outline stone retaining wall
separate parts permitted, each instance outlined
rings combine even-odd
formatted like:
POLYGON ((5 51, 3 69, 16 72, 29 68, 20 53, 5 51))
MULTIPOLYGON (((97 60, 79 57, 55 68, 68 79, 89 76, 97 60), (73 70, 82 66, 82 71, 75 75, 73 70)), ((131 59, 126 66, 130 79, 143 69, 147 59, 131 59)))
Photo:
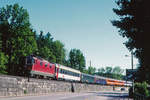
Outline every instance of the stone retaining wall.
POLYGON ((73 92, 71 91, 77 92, 81 92, 98 91, 105 91, 109 90, 109 91, 113 90, 113 87, 111 86, 105 86, 92 84, 80 83, 74 83, 62 81, 49 80, 41 79, 36 79, 30 78, 30 80, 28 83, 28 79, 23 77, 8 76, 0 75, 0 96, 16 96, 33 95, 46 94, 56 92, 73 92))

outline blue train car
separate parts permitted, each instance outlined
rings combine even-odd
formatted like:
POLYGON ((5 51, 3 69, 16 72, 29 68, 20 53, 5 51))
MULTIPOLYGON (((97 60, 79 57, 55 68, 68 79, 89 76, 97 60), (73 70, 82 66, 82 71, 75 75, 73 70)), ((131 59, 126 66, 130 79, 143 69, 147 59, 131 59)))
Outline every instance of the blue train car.
POLYGON ((105 78, 104 77, 96 76, 95 77, 95 83, 97 84, 106 85, 107 83, 105 78))
POLYGON ((87 74, 82 73, 81 76, 81 82, 83 82, 86 83, 84 82, 89 83, 95 83, 95 76, 87 74))

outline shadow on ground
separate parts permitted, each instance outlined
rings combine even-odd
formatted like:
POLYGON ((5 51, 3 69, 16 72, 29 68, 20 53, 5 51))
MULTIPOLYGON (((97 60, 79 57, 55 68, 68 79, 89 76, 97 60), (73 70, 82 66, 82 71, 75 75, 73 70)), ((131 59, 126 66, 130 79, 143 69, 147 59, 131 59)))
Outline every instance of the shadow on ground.
POLYGON ((118 92, 89 92, 92 93, 96 94, 96 96, 101 96, 115 98, 129 98, 128 95, 128 93, 118 92))

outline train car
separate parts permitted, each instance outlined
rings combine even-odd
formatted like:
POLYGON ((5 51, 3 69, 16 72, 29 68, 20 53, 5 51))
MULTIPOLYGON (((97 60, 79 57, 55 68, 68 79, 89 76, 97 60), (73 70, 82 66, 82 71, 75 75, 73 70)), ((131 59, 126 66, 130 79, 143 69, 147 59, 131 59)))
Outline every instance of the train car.
POLYGON ((125 86, 132 86, 132 82, 130 81, 125 81, 125 86))
POLYGON ((39 77, 50 78, 54 78, 55 76, 55 64, 49 62, 43 59, 38 57, 28 56, 26 59, 26 66, 28 70, 29 70, 32 77, 36 76, 38 77, 41 76, 39 77))
POLYGON ((106 79, 106 84, 109 85, 124 86, 125 84, 125 82, 120 80, 110 79, 106 79))
POLYGON ((121 80, 114 79, 100 76, 95 76, 95 83, 103 85, 110 85, 123 86, 125 85, 125 81, 121 80))
POLYGON ((86 83, 95 83, 95 76, 83 73, 81 75, 81 82, 86 83))
POLYGON ((106 78, 99 76, 95 76, 95 83, 97 84, 106 85, 107 83, 106 82, 106 78))
POLYGON ((72 68, 68 67, 58 64, 56 64, 56 73, 55 71, 56 75, 56 79, 59 80, 65 80, 76 81, 80 81, 80 78, 81 72, 72 68))

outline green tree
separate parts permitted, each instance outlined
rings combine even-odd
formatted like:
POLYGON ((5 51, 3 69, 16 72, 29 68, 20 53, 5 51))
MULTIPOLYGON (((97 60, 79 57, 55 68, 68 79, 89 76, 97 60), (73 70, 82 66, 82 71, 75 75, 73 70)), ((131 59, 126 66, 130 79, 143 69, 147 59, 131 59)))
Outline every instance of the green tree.
POLYGON ((7 65, 6 67, 7 62, 8 58, 7 60, 8 57, 3 54, 5 53, 0 52, 0 74, 6 74, 7 72, 6 73, 7 65))
POLYGON ((112 73, 115 74, 121 75, 121 74, 125 71, 118 66, 116 66, 112 69, 112 73))
POLYGON ((140 77, 139 80, 140 81, 148 80, 150 84, 150 64, 149 60, 150 56, 150 48, 149 44, 150 38, 149 40, 150 34, 149 36, 150 30, 149 28, 150 24, 150 11, 149 13, 150 5, 149 7, 150 3, 149 0, 117 0, 116 2, 118 6, 119 7, 112 10, 121 18, 118 20, 116 20, 112 21, 112 24, 118 28, 119 28, 119 32, 121 36, 127 38, 128 40, 124 43, 129 50, 129 51, 133 50, 135 56, 138 58, 140 65, 143 68, 140 68, 141 74, 138 76, 140 77))
MULTIPOLYGON (((137 94, 138 94, 142 95, 146 97, 150 96, 150 93, 148 89, 148 84, 145 82, 141 82, 143 83, 135 83, 134 87, 136 95, 137 94)), ((148 99, 147 98, 147 100, 148 100, 148 99)))
POLYGON ((81 71, 82 73, 85 68, 85 57, 84 57, 82 52, 78 49, 71 49, 71 51, 69 53, 69 62, 71 67, 81 71))
POLYGON ((52 45, 54 56, 55 54, 56 59, 56 63, 63 64, 65 64, 66 59, 65 61, 66 55, 66 51, 64 47, 64 44, 58 40, 57 40, 53 42, 53 47, 52 45))
POLYGON ((123 75, 124 70, 119 67, 120 66, 110 67, 110 66, 105 68, 103 67, 99 68, 98 70, 99 71, 95 73, 100 76, 108 77, 116 79, 123 79, 124 78, 123 75))
POLYGON ((112 73, 113 68, 108 66, 105 68, 106 73, 105 71, 105 73, 109 75, 108 76, 112 73))
POLYGON ((122 73, 125 71, 118 66, 117 66, 113 68, 112 73, 112 77, 116 79, 122 79, 123 77, 122 73))
POLYGON ((89 66, 87 72, 88 70, 88 74, 94 75, 96 72, 96 68, 91 66, 89 66))
POLYGON ((105 72, 105 70, 102 66, 100 69, 99 67, 97 74, 100 76, 104 76, 105 72))
POLYGON ((2 42, 2 53, 3 51, 5 55, 8 55, 8 74, 22 75, 24 72, 23 58, 26 56, 31 54, 35 52, 36 48, 36 42, 34 36, 35 34, 32 29, 29 20, 29 15, 26 9, 24 9, 17 4, 13 4, 15 5, 8 5, 5 7, 0 8, 0 30, 2 42))
POLYGON ((84 69, 83 72, 84 73, 89 74, 88 71, 88 69, 84 69))
POLYGON ((43 35, 43 31, 41 31, 39 36, 36 37, 37 45, 38 48, 37 55, 38 56, 47 60, 51 62, 56 62, 56 58, 53 52, 52 46, 53 44, 53 39, 50 33, 49 32, 45 35, 43 35))

